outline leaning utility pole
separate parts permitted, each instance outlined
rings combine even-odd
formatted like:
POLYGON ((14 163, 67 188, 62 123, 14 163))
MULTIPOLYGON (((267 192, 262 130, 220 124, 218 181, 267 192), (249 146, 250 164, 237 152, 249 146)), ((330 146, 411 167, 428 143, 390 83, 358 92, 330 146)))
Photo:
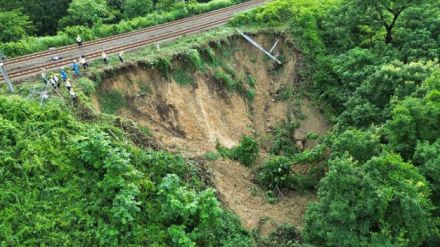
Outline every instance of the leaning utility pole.
POLYGON ((237 29, 236 29, 238 33, 242 36, 249 42, 254 46, 260 50, 272 59, 279 64, 282 64, 281 60, 280 62, 275 56, 274 57, 271 53, 275 48, 278 43, 278 40, 272 48, 270 52, 266 50, 254 40, 249 36, 245 34, 241 31, 237 29))
POLYGON ((8 90, 10 93, 14 93, 14 89, 12 85, 12 83, 5 68, 4 67, 3 60, 1 59, 5 58, 5 55, 2 53, 0 53, 0 71, 2 72, 3 76, 4 79, 8 87, 8 90))

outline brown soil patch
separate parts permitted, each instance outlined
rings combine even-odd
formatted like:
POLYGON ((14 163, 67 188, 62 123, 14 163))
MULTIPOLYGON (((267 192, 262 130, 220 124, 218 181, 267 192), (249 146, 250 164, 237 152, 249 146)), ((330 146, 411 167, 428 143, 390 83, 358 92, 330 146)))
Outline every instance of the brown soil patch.
POLYGON ((290 223, 302 227, 302 221, 306 206, 309 202, 315 200, 317 196, 311 195, 307 195, 296 193, 292 193, 284 197, 280 197, 280 201, 274 204, 268 203, 264 197, 265 192, 258 188, 252 181, 252 176, 250 170, 236 162, 226 161, 216 161, 209 164, 213 171, 214 179, 215 184, 221 199, 226 205, 230 209, 234 210, 240 217, 244 226, 248 229, 256 229, 261 220, 268 219, 268 223, 273 223, 263 229, 263 234, 270 232, 276 225, 290 223))
MULTIPOLYGON (((283 41, 277 47, 287 60, 283 67, 276 70, 273 64, 251 45, 241 39, 231 40, 232 54, 226 60, 236 71, 251 74, 256 80, 256 96, 251 104, 241 95, 229 92, 209 73, 193 72, 195 82, 193 86, 181 86, 171 80, 167 80, 159 71, 135 66, 116 72, 114 77, 106 78, 101 84, 98 92, 109 90, 119 90, 127 100, 129 106, 121 109, 117 114, 135 121, 143 126, 149 126, 154 138, 166 149, 180 152, 185 156, 200 156, 209 151, 214 151, 217 141, 228 147, 235 146, 243 135, 255 135, 262 144, 263 149, 271 146, 271 129, 280 121, 285 121, 292 107, 289 103, 276 100, 274 96, 282 85, 294 86, 298 54, 283 41)), ((253 196, 251 190, 258 187, 252 183, 251 171, 235 162, 225 161, 209 162, 214 175, 213 181, 224 204, 238 214, 247 229, 255 229, 261 220, 267 218, 271 224, 263 228, 263 232, 272 230, 276 224, 291 223, 301 226, 306 204, 316 198, 312 195, 304 195, 293 193, 285 196, 276 204, 267 204, 263 191, 257 189, 259 195, 253 196)), ((306 117, 297 133, 299 139, 311 131, 320 134, 327 132, 328 125, 317 109, 313 107, 307 99, 303 99, 301 107, 306 117)), ((265 47, 271 47, 275 39, 260 36, 256 39, 265 47)), ((175 62, 175 68, 183 65, 175 62)), ((262 157, 265 158, 264 149, 262 157)), ((94 105, 99 103, 95 100, 94 105)))

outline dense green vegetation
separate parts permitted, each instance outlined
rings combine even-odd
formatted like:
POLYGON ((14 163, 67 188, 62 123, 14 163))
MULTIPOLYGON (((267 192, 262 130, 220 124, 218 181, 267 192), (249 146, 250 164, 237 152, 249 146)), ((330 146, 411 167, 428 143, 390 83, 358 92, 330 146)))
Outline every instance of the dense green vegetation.
POLYGON ((438 59, 440 52, 440 1, 428 1, 390 0, 384 1, 328 0, 324 1, 312 0, 294 1, 278 0, 252 12, 239 15, 231 22, 235 25, 266 26, 282 26, 290 33, 302 52, 305 60, 301 74, 307 82, 304 91, 327 107, 327 112, 332 118, 334 128, 315 149, 288 157, 275 157, 267 161, 256 177, 258 182, 267 189, 282 188, 299 189, 292 181, 293 173, 290 166, 296 165, 298 157, 305 157, 321 148, 321 152, 311 167, 328 172, 319 172, 314 175, 323 178, 318 187, 318 202, 310 204, 305 217, 305 227, 302 233, 305 243, 320 246, 436 246, 440 245, 439 230, 440 202, 439 198, 440 86, 440 69, 438 59))
POLYGON ((141 150, 126 140, 126 134, 108 122, 86 123, 80 122, 67 112, 59 107, 59 102, 53 102, 41 107, 36 103, 30 102, 18 97, 8 97, 0 96, 0 181, 0 244, 7 246, 37 245, 56 246, 60 245, 75 246, 118 246, 122 245, 177 246, 250 246, 250 239, 235 217, 221 208, 213 190, 208 188, 200 178, 198 168, 177 155, 159 151, 141 150))
MULTIPOLYGON (((231 24, 259 27, 284 27, 305 56, 300 78, 305 80, 303 91, 324 105, 335 127, 312 150, 300 151, 290 137, 295 130, 295 123, 285 123, 275 127, 272 154, 255 173, 255 182, 274 194, 284 190, 317 191, 318 200, 309 206, 304 219, 305 225, 301 233, 292 226, 283 226, 267 238, 256 239, 259 246, 438 246, 440 242, 439 228, 440 206, 440 68, 438 60, 440 53, 440 2, 433 1, 388 0, 384 1, 326 0, 276 0, 265 7, 237 16, 231 24)), ((54 101, 43 107, 18 97, 0 96, 0 220, 0 243, 7 246, 34 245, 114 246, 118 245, 185 246, 250 246, 252 241, 234 216, 221 208, 213 190, 207 187, 197 166, 175 154, 141 149, 132 143, 125 132, 104 119, 82 122, 60 108, 61 102, 54 101)), ((241 75, 220 60, 215 60, 212 49, 206 48, 204 52, 185 47, 182 57, 195 69, 206 70, 232 91, 243 92, 244 85, 255 86, 255 81, 250 75, 241 75), (219 69, 210 71, 201 59, 201 52, 219 69)), ((127 11, 136 4, 116 0, 107 2, 107 11, 98 26, 64 29, 71 40, 78 30, 87 38, 99 37, 101 27, 116 33, 140 26, 127 24, 147 17, 111 24, 130 16, 147 14, 127 11)), ((247 166, 255 165, 260 145, 252 138, 244 136, 239 145, 231 149, 218 146, 218 153, 206 153, 206 159, 216 160, 219 155, 237 160, 247 166)), ((15 15, 18 29, 9 33, 21 37, 31 29, 27 18, 17 11, 8 14, 3 11, 1 17, 15 15)), ((124 104, 123 97, 116 92, 111 92, 104 99, 107 113, 114 113, 124 104)), ((173 50, 168 58, 151 60, 151 65, 165 73, 170 73, 173 50)), ((186 71, 178 71, 171 76, 183 86, 191 83, 186 71)), ((176 11, 169 1, 158 1, 152 5, 176 11)), ((94 88, 84 79, 81 83, 84 92, 93 93, 94 88)), ((282 100, 292 100, 292 94, 286 89, 280 96, 282 100)))
POLYGON ((52 0, 46 0, 37 2, 26 0, 0 0, 0 20, 13 16, 17 17, 0 24, 0 36, 0 50, 8 56, 13 57, 46 50, 51 47, 56 47, 75 43, 76 36, 81 35, 83 41, 91 40, 131 31, 163 23, 233 5, 245 1, 239 0, 183 1, 157 0, 159 1, 142 0, 62 0, 51 6, 52 0), (38 37, 33 35, 41 35, 38 37))
POLYGON ((228 158, 239 161, 242 165, 246 166, 250 166, 254 165, 259 155, 259 146, 257 142, 251 137, 247 136, 243 136, 240 141, 238 145, 232 148, 228 148, 224 147, 218 142, 216 147, 219 154, 223 157, 228 158))

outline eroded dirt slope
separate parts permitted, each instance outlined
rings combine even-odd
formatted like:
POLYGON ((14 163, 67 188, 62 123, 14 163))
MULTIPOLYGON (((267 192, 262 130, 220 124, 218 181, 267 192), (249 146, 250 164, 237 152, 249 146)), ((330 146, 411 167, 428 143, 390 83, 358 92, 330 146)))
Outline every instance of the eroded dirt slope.
MULTIPOLYGON (((298 55, 285 41, 281 41, 277 52, 281 54, 285 61, 282 67, 276 66, 248 43, 240 39, 233 39, 226 52, 218 48, 217 54, 228 53, 221 59, 237 72, 251 75, 256 80, 255 99, 251 102, 238 93, 228 91, 222 83, 213 76, 212 64, 203 71, 190 70, 194 78, 194 84, 190 86, 181 86, 155 69, 146 69, 133 66, 123 69, 101 83, 97 97, 110 90, 116 90, 122 93, 127 101, 127 105, 119 109, 117 114, 134 120, 140 125, 148 126, 154 138, 169 150, 178 151, 187 156, 200 156, 215 149, 216 141, 227 147, 235 146, 243 135, 254 135, 262 144, 263 149, 271 144, 271 130, 277 122, 284 121, 296 111, 301 111, 305 116, 294 136, 302 142, 308 132, 323 134, 328 128, 328 124, 316 108, 305 98, 295 99, 300 103, 295 105, 288 101, 282 101, 276 96, 284 85, 295 89, 295 85, 298 55)), ((245 228, 254 229, 261 219, 267 218, 275 224, 292 223, 301 226, 306 204, 313 199, 314 195, 291 194, 283 198, 276 204, 268 204, 264 198, 264 193, 254 193, 257 186, 253 184, 250 170, 234 162, 222 160, 209 162, 214 177, 213 181, 225 205, 236 212, 242 220, 245 228)), ((276 39, 260 35, 256 40, 266 47, 270 47, 276 39)), ((184 65, 180 62, 175 62, 173 67, 180 68, 184 65)), ((311 143, 306 143, 305 147, 310 147, 311 143)))

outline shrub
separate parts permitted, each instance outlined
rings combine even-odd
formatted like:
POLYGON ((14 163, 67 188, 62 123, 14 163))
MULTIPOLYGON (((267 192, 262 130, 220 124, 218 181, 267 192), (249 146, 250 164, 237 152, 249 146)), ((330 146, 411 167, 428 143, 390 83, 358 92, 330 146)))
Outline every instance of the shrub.
POLYGON ((220 156, 225 157, 223 158, 228 158, 239 161, 242 164, 246 166, 250 166, 254 164, 258 157, 259 153, 259 146, 257 142, 252 138, 248 136, 244 136, 240 141, 239 145, 230 149, 223 146, 217 141, 216 148, 220 156))
POLYGON ((172 58, 170 57, 157 57, 152 63, 153 67, 157 69, 161 72, 166 76, 168 77, 169 76, 171 71, 172 71, 172 58))
POLYGON ((246 97, 251 103, 254 99, 256 94, 256 90, 252 88, 248 89, 246 91, 246 97))
POLYGON ((273 143, 272 147, 270 151, 273 154, 278 155, 291 156, 295 154, 299 151, 293 138, 294 136, 294 131, 297 127, 297 124, 289 122, 283 122, 277 124, 274 129, 273 134, 273 143))
POLYGON ((241 140, 238 146, 231 149, 231 155, 234 160, 237 160, 242 164, 246 166, 250 166, 254 164, 256 161, 258 157, 259 153, 259 146, 257 142, 252 138, 248 136, 244 136, 241 140))
POLYGON ((246 78, 246 81, 249 86, 254 87, 255 87, 256 83, 256 79, 250 74, 248 74, 246 78))
POLYGON ((258 171, 255 178, 257 183, 263 187, 271 190, 276 189, 278 190, 282 188, 286 188, 290 187, 291 183, 292 176, 291 169, 292 163, 290 159, 286 157, 282 156, 277 156, 270 159, 264 163, 263 168, 258 171))
POLYGON ((262 247, 297 247, 304 246, 301 244, 302 240, 301 235, 294 225, 288 224, 284 224, 277 227, 276 231, 271 232, 267 238, 257 239, 257 246, 262 247))

